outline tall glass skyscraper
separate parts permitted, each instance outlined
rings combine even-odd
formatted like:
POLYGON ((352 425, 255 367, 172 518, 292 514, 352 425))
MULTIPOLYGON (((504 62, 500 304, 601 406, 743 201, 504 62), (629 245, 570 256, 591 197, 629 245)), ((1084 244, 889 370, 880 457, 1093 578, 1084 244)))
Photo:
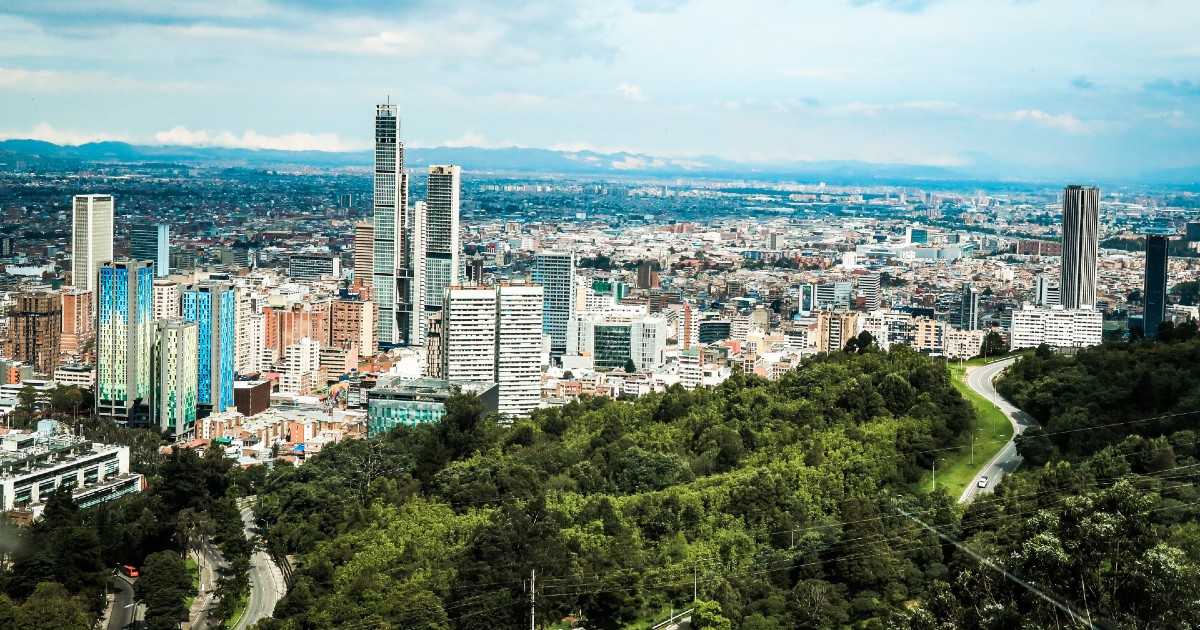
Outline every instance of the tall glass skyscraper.
POLYGON ((181 312, 185 320, 198 323, 198 387, 197 404, 209 406, 214 414, 234 407, 233 390, 234 383, 236 300, 236 294, 232 284, 221 282, 206 282, 186 286, 181 295, 181 312))
POLYGON ((459 285, 459 263, 461 247, 460 236, 460 206, 461 168, 457 166, 444 166, 436 165, 429 168, 427 200, 423 214, 424 229, 420 237, 424 266, 424 306, 425 316, 422 323, 422 333, 430 315, 441 310, 444 287, 459 285))
POLYGON ((1169 237, 1162 235, 1147 235, 1145 275, 1143 294, 1144 305, 1143 328, 1146 339, 1156 339, 1159 327, 1166 317, 1166 302, 1168 275, 1168 251, 1169 237))
POLYGON ((152 390, 152 349, 155 337, 153 321, 153 265, 147 262, 124 260, 103 262, 98 272, 96 413, 100 416, 137 425, 148 421, 152 390))
POLYGON ((397 345, 414 345, 420 343, 421 298, 422 290, 421 267, 416 261, 420 251, 413 242, 420 233, 416 212, 408 208, 408 182, 404 167, 404 148, 400 138, 400 121, 397 104, 380 104, 375 107, 374 229, 373 283, 379 305, 378 340, 380 344, 397 345))
POLYGON ((159 277, 165 277, 169 275, 170 253, 168 224, 138 224, 131 229, 130 244, 130 256, 136 260, 148 260, 155 263, 155 274, 159 277))
POLYGON ((1096 299, 1097 273, 1097 257, 1099 234, 1099 188, 1070 185, 1063 191, 1063 213, 1060 300, 1065 309, 1095 308, 1096 299))
POLYGON ((543 286, 543 332, 551 336, 551 355, 562 356, 566 352, 568 323, 576 311, 575 294, 573 288, 576 262, 574 252, 543 252, 537 254, 532 272, 532 282, 543 286))

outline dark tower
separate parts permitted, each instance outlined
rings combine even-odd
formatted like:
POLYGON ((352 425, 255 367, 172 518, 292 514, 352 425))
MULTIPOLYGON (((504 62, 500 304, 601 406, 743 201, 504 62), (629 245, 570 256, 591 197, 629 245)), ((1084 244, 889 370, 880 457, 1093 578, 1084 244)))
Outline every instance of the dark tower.
POLYGON ((1165 319, 1166 296, 1167 291, 1168 247, 1169 237, 1161 235, 1147 235, 1145 273, 1143 294, 1144 306, 1143 326, 1146 339, 1155 339, 1161 322, 1165 319))

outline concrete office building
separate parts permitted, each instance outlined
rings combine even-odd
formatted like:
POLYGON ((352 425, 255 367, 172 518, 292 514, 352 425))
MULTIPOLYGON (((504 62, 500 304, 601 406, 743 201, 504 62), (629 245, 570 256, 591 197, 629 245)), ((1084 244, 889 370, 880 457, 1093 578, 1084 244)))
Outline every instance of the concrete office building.
POLYGON ((1021 348, 1036 347, 1044 343, 1052 347, 1067 348, 1076 348, 1098 345, 1102 342, 1103 330, 1102 313, 1092 309, 1036 308, 1027 304, 1021 309, 1013 311, 1011 329, 1011 348, 1015 350, 1021 348))
POLYGON ((370 300, 352 300, 343 299, 332 302, 330 322, 330 345, 341 348, 355 348, 360 356, 372 356, 376 353, 377 345, 375 337, 376 331, 375 321, 376 313, 376 303, 370 300))
POLYGON ((62 487, 72 488, 72 497, 78 507, 85 509, 127 494, 142 491, 143 475, 129 472, 129 447, 93 443, 81 437, 59 435, 54 432, 11 433, 0 438, 0 510, 7 512, 14 510, 27 512, 33 520, 40 517, 50 494, 62 487))
POLYGON ((1060 302, 1066 310, 1080 309, 1090 309, 1095 307, 1097 282, 1097 258, 1099 235, 1099 188, 1072 185, 1064 189, 1063 198, 1062 252, 1061 263, 1060 302))
POLYGON ((154 310, 154 319, 158 320, 180 316, 180 289, 178 283, 164 279, 154 280, 153 288, 154 310))
POLYGON ((62 316, 61 355, 68 359, 81 359, 85 347, 95 336, 95 326, 96 322, 94 306, 94 299, 90 291, 79 289, 62 291, 62 316))
POLYGON ((19 294, 8 314, 8 336, 4 351, 8 358, 28 363, 38 374, 51 375, 59 363, 63 325, 62 316, 62 299, 60 294, 52 292, 19 294))
POLYGON ((112 195, 78 195, 73 198, 71 268, 71 282, 74 287, 92 292, 93 305, 99 296, 95 294, 98 272, 102 264, 113 259, 113 229, 114 201, 112 195))
POLYGON ((355 240, 353 256, 354 278, 361 280, 364 286, 373 286, 374 274, 373 256, 375 232, 373 223, 367 222, 356 222, 355 227, 355 240))
POLYGON ((289 257, 288 274, 291 278, 303 280, 315 280, 325 278, 339 278, 341 274, 340 259, 334 256, 311 254, 294 254, 289 257))
POLYGON ((133 259, 141 261, 152 261, 155 265, 155 274, 159 277, 165 277, 169 275, 170 269, 170 224, 139 224, 131 227, 130 238, 130 254, 133 259))
POLYGON ((152 354, 156 331, 153 324, 153 263, 122 260, 102 263, 98 273, 97 347, 97 390, 95 400, 97 415, 122 423, 127 422, 136 426, 149 426, 152 389, 152 354))

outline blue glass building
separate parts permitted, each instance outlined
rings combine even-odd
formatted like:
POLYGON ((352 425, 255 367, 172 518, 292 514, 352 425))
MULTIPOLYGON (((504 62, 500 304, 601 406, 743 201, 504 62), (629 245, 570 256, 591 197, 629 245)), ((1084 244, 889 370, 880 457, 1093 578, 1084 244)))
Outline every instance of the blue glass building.
POLYGON ((198 387, 197 404, 209 406, 214 414, 234 407, 233 389, 235 372, 234 367, 235 318, 236 294, 232 284, 221 282, 205 282, 198 284, 185 286, 181 296, 182 315, 186 321, 198 323, 198 387))

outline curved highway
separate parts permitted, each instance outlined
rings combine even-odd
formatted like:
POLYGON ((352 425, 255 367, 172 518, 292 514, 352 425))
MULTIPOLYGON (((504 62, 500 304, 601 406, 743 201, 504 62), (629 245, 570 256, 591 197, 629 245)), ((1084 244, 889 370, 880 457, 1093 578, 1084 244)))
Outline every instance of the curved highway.
MULTIPOLYGON (((235 626, 235 630, 242 630, 251 626, 261 619, 271 616, 277 603, 287 591, 287 584, 281 571, 261 543, 256 545, 250 561, 249 573, 250 591, 245 612, 235 626)), ((254 539, 256 527, 252 507, 243 507, 241 514, 247 539, 254 539)))
POLYGON ((999 396, 994 387, 993 380, 1006 368, 1014 363, 1019 357, 1011 357, 973 369, 968 373, 966 382, 970 388, 997 406, 1009 420, 1014 430, 1013 437, 1004 446, 980 471, 964 491, 958 503, 970 503, 978 494, 991 492, 1004 475, 1015 471, 1022 460, 1015 447, 1015 437, 1029 427, 1038 426, 1037 422, 1029 415, 1013 406, 1010 402, 999 396), (988 478, 987 488, 978 488, 978 482, 983 475, 988 478))

